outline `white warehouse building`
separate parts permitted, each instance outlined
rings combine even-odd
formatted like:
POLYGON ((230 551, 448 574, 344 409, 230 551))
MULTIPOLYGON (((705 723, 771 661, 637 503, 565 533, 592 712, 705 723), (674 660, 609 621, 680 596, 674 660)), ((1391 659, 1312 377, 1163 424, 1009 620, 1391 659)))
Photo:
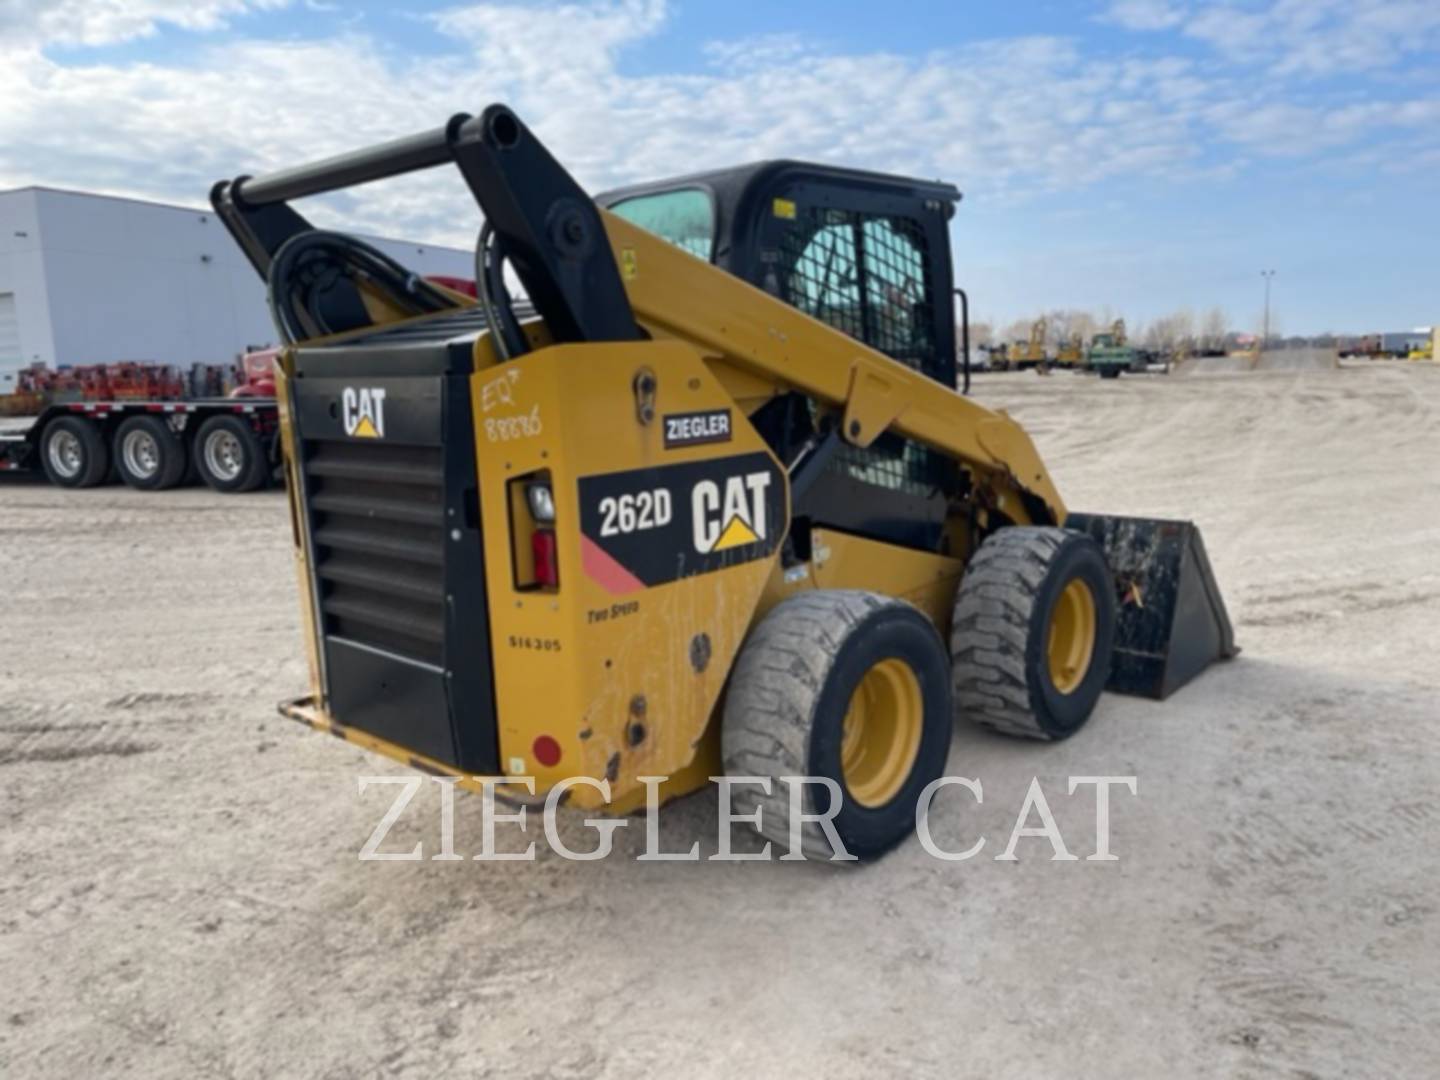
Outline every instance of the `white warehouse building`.
MULTIPOLYGON (((49 367, 142 361, 177 365, 230 363, 246 348, 274 343, 276 335, 268 313, 263 283, 213 211, 41 187, 0 191, 0 395, 14 391, 17 371, 38 362, 49 367)), ((473 278, 473 252, 366 237, 367 242, 421 273, 473 278)))

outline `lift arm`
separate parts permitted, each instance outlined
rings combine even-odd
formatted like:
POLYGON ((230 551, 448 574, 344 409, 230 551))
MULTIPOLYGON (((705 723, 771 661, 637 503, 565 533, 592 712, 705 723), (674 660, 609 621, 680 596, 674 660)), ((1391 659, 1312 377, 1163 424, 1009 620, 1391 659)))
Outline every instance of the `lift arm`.
POLYGON ((611 245, 625 271, 625 287, 638 320, 653 331, 686 340, 775 384, 778 390, 795 389, 843 411, 842 436, 855 445, 866 446, 888 430, 938 449, 991 479, 1004 481, 1042 503, 1047 512, 1028 516, 1062 522, 1065 506, 1025 429, 1005 414, 987 408, 770 295, 606 211, 601 212, 611 245))
POLYGON ((243 177, 213 189, 212 204, 263 276, 278 248, 309 224, 285 204, 288 199, 336 190, 453 161, 458 166, 541 319, 556 342, 621 341, 640 337, 639 322, 653 334, 677 337, 772 384, 776 393, 798 390, 842 412, 841 437, 864 447, 889 430, 923 443, 963 463, 996 497, 998 507, 1015 520, 1062 523, 1066 510, 1030 438, 1009 416, 986 408, 735 277, 598 208, 511 109, 497 103, 478 116, 456 115, 441 129, 260 178, 243 177), (1020 505, 1006 506, 1007 492, 1020 505))

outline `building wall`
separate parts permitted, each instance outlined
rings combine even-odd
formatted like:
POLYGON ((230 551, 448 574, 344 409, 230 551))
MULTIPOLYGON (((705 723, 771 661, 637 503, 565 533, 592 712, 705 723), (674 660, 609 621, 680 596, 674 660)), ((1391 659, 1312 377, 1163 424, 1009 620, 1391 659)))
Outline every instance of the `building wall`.
POLYGON ((17 322, 17 349, 6 348, 0 356, 0 394, 12 392, 15 387, 15 372, 35 360, 49 360, 53 355, 53 339, 51 333, 35 194, 31 189, 0 194, 0 295, 12 299, 17 322))
MULTIPOLYGON (((0 293, 14 287, 22 328, 22 366, 38 360, 50 366, 139 360, 180 365, 229 362, 248 347, 274 343, 275 334, 267 309, 263 284, 214 213, 116 198, 44 189, 26 189, 0 194, 0 293)), ((383 251, 419 272, 472 277, 472 252, 364 237, 383 251)))

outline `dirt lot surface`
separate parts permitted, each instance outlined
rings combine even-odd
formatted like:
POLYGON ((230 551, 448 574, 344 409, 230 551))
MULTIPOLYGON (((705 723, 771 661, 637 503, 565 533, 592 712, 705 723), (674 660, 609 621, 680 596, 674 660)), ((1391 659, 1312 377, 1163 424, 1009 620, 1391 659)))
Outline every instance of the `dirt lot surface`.
POLYGON ((1256 372, 1269 373, 1284 371, 1333 370, 1340 366, 1334 350, 1312 349, 1270 350, 1260 354, 1235 354, 1219 357, 1193 357, 1178 362, 1174 368, 1174 374, 1183 376, 1256 372))
MULTIPOLYGON (((935 839, 956 851, 986 837, 980 856, 947 864, 911 843, 858 871, 789 863, 636 863, 644 828, 621 829, 611 860, 574 864, 541 847, 535 863, 358 861, 394 790, 357 791, 357 776, 399 769, 275 716, 274 703, 304 688, 283 498, 0 485, 0 865, 0 1076, 122 1077, 444 1075, 593 1077, 782 1075, 1391 1077, 1433 1075, 1440 1049, 1440 865, 1440 668, 1440 368, 1409 363, 1190 377, 979 376, 977 397, 1010 408, 1032 431, 1071 507, 1198 519, 1246 652, 1162 704, 1106 695, 1086 731, 1051 747, 958 729, 948 771, 984 782, 984 805, 953 788, 936 803, 935 839), (1114 793, 1112 861, 1052 862, 1045 839, 1021 839, 1018 862, 997 862, 1035 775, 1073 851, 1094 852, 1094 794, 1066 795, 1067 776, 1135 775, 1139 794, 1114 793)), ((665 848, 715 850, 716 800, 702 793, 662 814, 665 848)), ((437 785, 427 784, 385 842, 390 852, 438 842, 437 785)), ((456 849, 478 851, 479 799, 459 799, 456 849)), ((564 835, 577 846, 594 834, 570 820, 564 835)))

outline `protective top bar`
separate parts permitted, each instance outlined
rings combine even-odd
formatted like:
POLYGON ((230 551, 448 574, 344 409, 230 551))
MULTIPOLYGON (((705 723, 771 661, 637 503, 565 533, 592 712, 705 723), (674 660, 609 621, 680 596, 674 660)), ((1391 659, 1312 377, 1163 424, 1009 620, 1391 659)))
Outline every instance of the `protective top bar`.
POLYGON ((469 113, 455 116, 443 127, 259 177, 245 177, 232 185, 231 197, 248 205, 258 207, 345 188, 444 164, 453 161, 450 148, 452 132, 469 119, 469 113))
POLYGON ((513 267, 538 315, 556 343, 637 340, 640 336, 600 214, 593 201, 508 107, 494 103, 477 116, 456 113, 444 127, 269 175, 218 182, 211 190, 211 204, 271 290, 289 288, 291 284, 272 280, 278 255, 299 236, 314 231, 312 225, 288 205, 291 200, 446 164, 457 166, 493 233, 491 252, 513 267))

